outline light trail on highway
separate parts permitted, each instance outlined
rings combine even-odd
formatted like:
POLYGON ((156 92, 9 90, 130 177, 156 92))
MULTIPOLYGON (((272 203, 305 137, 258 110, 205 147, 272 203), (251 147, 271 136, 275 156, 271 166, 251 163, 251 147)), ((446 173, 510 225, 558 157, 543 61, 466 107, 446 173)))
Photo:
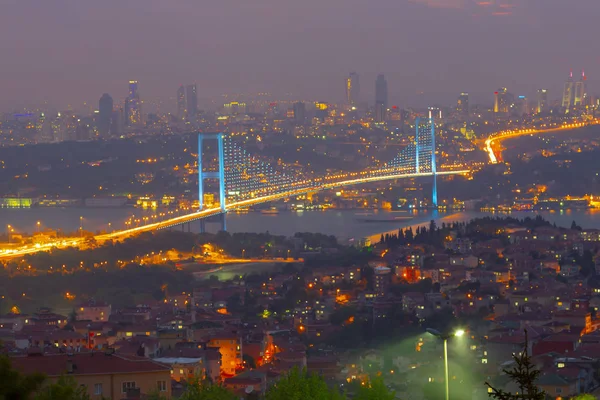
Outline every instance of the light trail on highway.
MULTIPOLYGON (((233 211, 237 209, 272 201, 275 201, 311 192, 325 190, 340 187, 389 180, 433 176, 432 171, 422 173, 412 173, 394 174, 359 178, 333 182, 322 183, 318 186, 300 189, 238 201, 227 204, 226 211, 233 211)), ((96 243, 100 244, 110 240, 122 240, 141 233, 164 229, 206 218, 224 213, 220 208, 216 207, 178 216, 158 222, 151 223, 137 227, 94 236, 96 243)), ((81 248, 86 246, 86 241, 82 238, 72 238, 65 241, 59 241, 37 246, 16 249, 9 252, 0 253, 0 259, 10 259, 43 251, 49 251, 55 248, 77 247, 81 248)), ((470 170, 450 170, 446 171, 438 171, 435 175, 464 175, 470 173, 470 170)))
POLYGON ((498 158, 495 153, 493 147, 494 142, 500 142, 504 140, 527 135, 535 135, 570 130, 599 124, 600 120, 592 120, 594 121, 569 124, 565 124, 556 128, 542 129, 526 129, 505 131, 499 132, 489 136, 485 143, 485 150, 488 155, 490 163, 494 164, 498 164, 498 158))

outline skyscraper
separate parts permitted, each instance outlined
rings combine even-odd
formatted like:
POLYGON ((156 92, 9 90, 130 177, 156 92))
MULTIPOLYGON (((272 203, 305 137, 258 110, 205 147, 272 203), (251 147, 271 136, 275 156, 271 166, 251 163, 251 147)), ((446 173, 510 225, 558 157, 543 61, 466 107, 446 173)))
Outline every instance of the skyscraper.
POLYGON ((383 74, 378 74, 375 84, 375 118, 376 122, 384 122, 386 119, 386 115, 388 104, 388 91, 387 82, 383 74))
POLYGON ((541 113, 546 111, 548 103, 548 96, 547 89, 538 89, 537 94, 537 113, 541 113))
POLYGON ((194 120, 197 114, 198 110, 198 106, 197 89, 196 84, 191 84, 186 86, 186 97, 187 115, 188 121, 194 120))
POLYGON ((509 113, 509 108, 514 99, 510 93, 508 93, 507 88, 500 88, 498 91, 494 92, 494 113, 509 113))
POLYGON ((138 82, 134 80, 129 80, 129 95, 126 100, 125 106, 126 118, 126 125, 131 126, 140 125, 142 122, 142 118, 141 103, 138 88, 138 82))
POLYGON ((458 113, 464 115, 468 115, 469 113, 469 94, 466 92, 462 92, 458 98, 457 103, 457 109, 456 109, 458 113))
POLYGON ((304 125, 306 116, 306 108, 304 103, 302 102, 297 102, 293 104, 293 107, 294 121, 297 126, 304 125))
POLYGON ((177 90, 177 118, 180 120, 184 120, 187 118, 186 105, 186 97, 185 88, 182 84, 177 90))
POLYGON ((574 87, 572 71, 571 70, 569 79, 565 82, 563 93, 562 102, 562 109, 563 107, 567 113, 569 109, 570 109, 573 103, 573 91, 574 87))
POLYGON ((356 106, 359 100, 360 90, 359 75, 355 72, 351 72, 346 79, 346 95, 347 103, 352 106, 356 106))
POLYGON ((108 93, 104 93, 101 97, 99 101, 99 110, 97 124, 98 130, 101 136, 105 137, 109 136, 111 129, 111 125, 113 110, 113 101, 112 97, 108 93))
POLYGON ((585 73, 582 69, 582 75, 579 81, 575 83, 574 96, 574 101, 573 105, 577 107, 583 105, 586 95, 585 82, 586 80, 585 73))
POLYGON ((529 113, 529 106, 528 101, 526 96, 523 95, 519 95, 517 99, 515 106, 514 114, 518 116, 522 116, 529 113))

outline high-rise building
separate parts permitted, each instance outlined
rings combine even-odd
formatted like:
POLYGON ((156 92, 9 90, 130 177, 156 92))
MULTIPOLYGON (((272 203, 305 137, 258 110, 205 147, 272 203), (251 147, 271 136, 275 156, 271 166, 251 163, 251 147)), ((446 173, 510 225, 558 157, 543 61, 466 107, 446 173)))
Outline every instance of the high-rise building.
POLYGON ((378 266, 374 268, 374 282, 373 286, 377 297, 385 297, 388 293, 389 288, 391 285, 392 277, 391 272, 391 268, 382 266, 378 266))
POLYGON ((346 79, 346 99, 348 104, 353 106, 357 105, 359 100, 360 90, 359 75, 355 72, 351 72, 346 79))
POLYGON ((537 113, 541 113, 546 111, 547 110, 548 100, 548 94, 547 89, 538 89, 537 94, 537 113))
POLYGON ((498 91, 494 92, 494 113, 508 113, 512 100, 511 101, 512 96, 507 90, 507 88, 500 88, 498 91))
POLYGON ((529 113, 529 107, 527 98, 523 95, 519 95, 521 96, 518 96, 515 105, 515 109, 514 113, 519 116, 521 116, 529 113))
POLYGON ((99 111, 98 115, 97 124, 98 130, 101 136, 105 137, 109 136, 111 129, 111 125, 113 110, 113 101, 112 97, 108 93, 104 93, 101 97, 99 101, 99 111))
POLYGON ((582 75, 579 81, 575 83, 574 96, 574 101, 573 105, 577 107, 580 106, 584 105, 584 101, 586 96, 586 91, 585 84, 586 78, 585 73, 582 69, 582 75))
POLYGON ((182 84, 177 90, 177 118, 180 120, 184 120, 187 118, 186 105, 186 93, 185 88, 182 84))
POLYGON ((562 108, 564 108, 568 113, 568 111, 571 107, 573 103, 573 90, 574 88, 573 75, 571 70, 569 79, 565 82, 563 93, 562 102, 562 108))
POLYGON ((469 94, 466 92, 462 92, 458 98, 457 103, 457 107, 456 109, 458 113, 464 115, 468 115, 469 113, 469 94))
POLYGON ((384 122, 386 119, 386 115, 388 104, 388 89, 387 82, 383 74, 379 74, 376 79, 375 86, 375 122, 384 122))
POLYGON ((305 124, 306 114, 306 108, 304 103, 302 102, 297 102, 293 104, 293 112, 294 120, 295 124, 299 126, 305 124))
POLYGON ((141 102, 139 94, 138 85, 138 81, 132 80, 129 83, 129 94, 126 100, 125 106, 126 118, 126 124, 129 126, 133 126, 142 124, 142 117, 141 102))
POLYGON ((194 120, 196 116, 198 111, 198 107, 197 88, 196 84, 191 84, 186 86, 186 97, 187 115, 188 121, 194 120))
POLYGON ((439 119, 441 120, 443 118, 442 111, 440 107, 430 106, 428 108, 428 118, 431 119, 439 119))

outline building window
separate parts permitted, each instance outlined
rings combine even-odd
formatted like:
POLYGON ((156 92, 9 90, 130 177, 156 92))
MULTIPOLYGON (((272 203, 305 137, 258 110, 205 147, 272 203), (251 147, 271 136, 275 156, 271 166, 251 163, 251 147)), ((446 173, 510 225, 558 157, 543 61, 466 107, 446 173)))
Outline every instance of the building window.
POLYGON ((563 363, 558 363, 557 366, 557 368, 564 368, 565 366, 565 364, 563 363))
POLYGON ((103 393, 102 383, 96 383, 98 384, 94 384, 94 395, 102 395, 103 393))
POLYGON ((122 392, 126 394, 129 389, 135 389, 136 387, 136 383, 132 381, 128 381, 130 382, 123 382, 122 385, 122 392))
POLYGON ((487 364, 488 362, 489 361, 485 358, 482 359, 482 364, 487 364))
POLYGON ((158 386, 158 390, 161 392, 166 392, 167 390, 167 382, 165 381, 159 381, 157 382, 158 386))
POLYGON ((557 394, 561 394, 562 392, 562 388, 557 388, 559 387, 555 388, 555 393, 557 394))

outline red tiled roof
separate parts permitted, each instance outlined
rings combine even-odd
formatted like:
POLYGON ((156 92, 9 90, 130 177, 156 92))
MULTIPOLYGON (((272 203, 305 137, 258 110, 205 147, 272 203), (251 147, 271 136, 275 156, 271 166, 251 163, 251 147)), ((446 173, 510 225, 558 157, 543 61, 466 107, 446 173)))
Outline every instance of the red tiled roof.
POLYGON ((65 355, 67 354, 21 357, 17 357, 11 358, 11 362, 14 368, 24 373, 29 374, 36 372, 40 372, 50 376, 59 376, 67 373, 67 363, 70 358, 73 361, 74 367, 73 375, 110 374, 170 371, 170 367, 164 366, 146 358, 130 356, 116 355, 112 355, 108 356, 101 353, 91 353, 85 354, 65 355))

